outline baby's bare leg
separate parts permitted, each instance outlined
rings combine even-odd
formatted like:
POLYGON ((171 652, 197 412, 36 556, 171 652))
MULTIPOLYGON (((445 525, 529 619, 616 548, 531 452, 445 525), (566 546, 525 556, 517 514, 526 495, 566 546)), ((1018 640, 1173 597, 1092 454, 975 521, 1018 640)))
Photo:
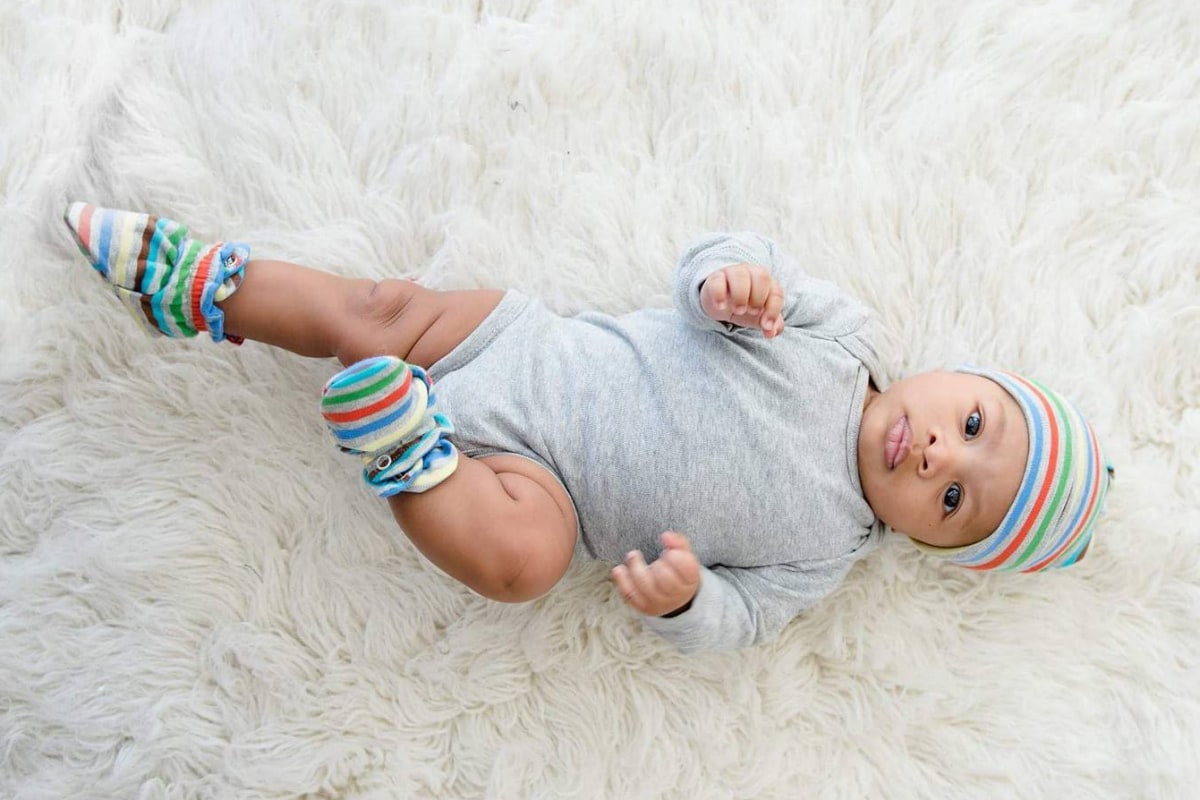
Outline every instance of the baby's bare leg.
MULTIPOLYGON (((372 355, 393 355, 425 369, 449 352, 477 327, 503 296, 498 290, 438 292, 401 280, 374 281, 349 279, 284 262, 254 260, 246 266, 244 282, 235 294, 221 303, 227 333, 276 345, 309 357, 336 357, 348 366, 372 355)), ((554 476, 538 465, 518 456, 496 456, 475 460, 461 456, 456 471, 439 485, 420 494, 401 493, 388 499, 393 515, 413 544, 439 568, 487 598, 517 603, 540 596, 556 584, 568 567, 576 539, 576 516, 568 496, 554 476)))
POLYGON ((246 265, 244 283, 230 298, 218 304, 224 312, 227 333, 270 344, 310 357, 336 357, 346 366, 373 355, 394 355, 426 369, 464 339, 494 308, 504 293, 494 290, 438 292, 397 278, 380 281, 352 279, 281 261, 253 260, 246 265))
POLYGON ((498 455, 479 459, 460 457, 456 472, 435 488, 420 494, 399 494, 388 499, 394 518, 416 547, 436 566, 484 596, 499 602, 523 602, 547 593, 568 570, 577 535, 575 511, 565 491, 550 473, 527 459, 517 456, 498 455))

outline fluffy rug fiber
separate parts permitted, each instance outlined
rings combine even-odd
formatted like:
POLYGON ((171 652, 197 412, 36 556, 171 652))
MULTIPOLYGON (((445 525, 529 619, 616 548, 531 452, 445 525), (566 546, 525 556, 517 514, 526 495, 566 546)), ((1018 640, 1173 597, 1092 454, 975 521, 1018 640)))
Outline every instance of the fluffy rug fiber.
POLYGON ((19 0, 0 7, 0 796, 17 798, 902 797, 1194 797, 1200 773, 1200 6, 1175 0, 620 2, 616 0, 223 1, 19 0), (552 595, 522 607, 485 602, 426 563, 325 440, 314 398, 335 365, 268 349, 145 338, 75 252, 59 216, 67 198, 153 211, 188 222, 199 235, 250 241, 256 253, 362 277, 414 276, 437 288, 517 287, 564 313, 669 305, 669 277, 683 244, 707 229, 754 229, 775 237, 816 275, 836 281, 876 309, 890 377, 967 360, 1025 371, 1075 398, 1105 440, 1118 474, 1093 550, 1077 569, 1032 576, 979 576, 926 560, 898 535, 858 566, 838 592, 766 646, 688 658, 643 629, 610 587, 605 564, 576 565, 552 595))

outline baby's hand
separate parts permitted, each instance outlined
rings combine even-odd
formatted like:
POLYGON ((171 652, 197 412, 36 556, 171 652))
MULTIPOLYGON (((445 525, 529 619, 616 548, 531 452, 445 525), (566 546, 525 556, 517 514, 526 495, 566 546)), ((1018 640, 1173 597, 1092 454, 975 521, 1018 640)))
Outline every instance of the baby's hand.
POLYGON ((612 572, 612 578, 625 602, 641 613, 652 616, 660 616, 681 609, 695 597, 700 581, 700 565, 685 535, 673 532, 662 533, 664 551, 658 559, 647 565, 640 551, 633 551, 627 555, 624 563, 615 567, 612 572))
POLYGON ((706 314, 712 319, 719 322, 728 322, 741 327, 753 327, 761 329, 766 338, 773 338, 783 331, 781 312, 784 295, 782 288, 766 268, 748 264, 737 264, 715 272, 707 277, 701 287, 701 305, 706 314))

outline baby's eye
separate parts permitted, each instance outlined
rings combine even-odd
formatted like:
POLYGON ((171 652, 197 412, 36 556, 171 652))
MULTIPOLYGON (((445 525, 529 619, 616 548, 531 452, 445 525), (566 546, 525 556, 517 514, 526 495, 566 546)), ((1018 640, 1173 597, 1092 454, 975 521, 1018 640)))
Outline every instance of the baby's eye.
POLYGON ((962 491, 960 486, 955 483, 950 486, 946 491, 943 502, 943 510, 948 514, 955 510, 961 502, 962 491))
POLYGON ((976 410, 968 416, 965 426, 965 432, 969 440, 978 435, 981 428, 982 422, 981 414, 976 410))

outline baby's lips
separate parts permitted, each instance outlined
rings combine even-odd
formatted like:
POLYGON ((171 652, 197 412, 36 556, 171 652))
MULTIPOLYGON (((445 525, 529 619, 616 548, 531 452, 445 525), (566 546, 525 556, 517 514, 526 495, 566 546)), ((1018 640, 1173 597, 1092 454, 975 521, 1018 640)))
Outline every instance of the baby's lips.
POLYGON ((885 463, 889 470, 893 469, 907 457, 908 453, 905 447, 906 444, 911 445, 912 436, 911 429, 906 415, 902 415, 889 430, 885 439, 885 463))

